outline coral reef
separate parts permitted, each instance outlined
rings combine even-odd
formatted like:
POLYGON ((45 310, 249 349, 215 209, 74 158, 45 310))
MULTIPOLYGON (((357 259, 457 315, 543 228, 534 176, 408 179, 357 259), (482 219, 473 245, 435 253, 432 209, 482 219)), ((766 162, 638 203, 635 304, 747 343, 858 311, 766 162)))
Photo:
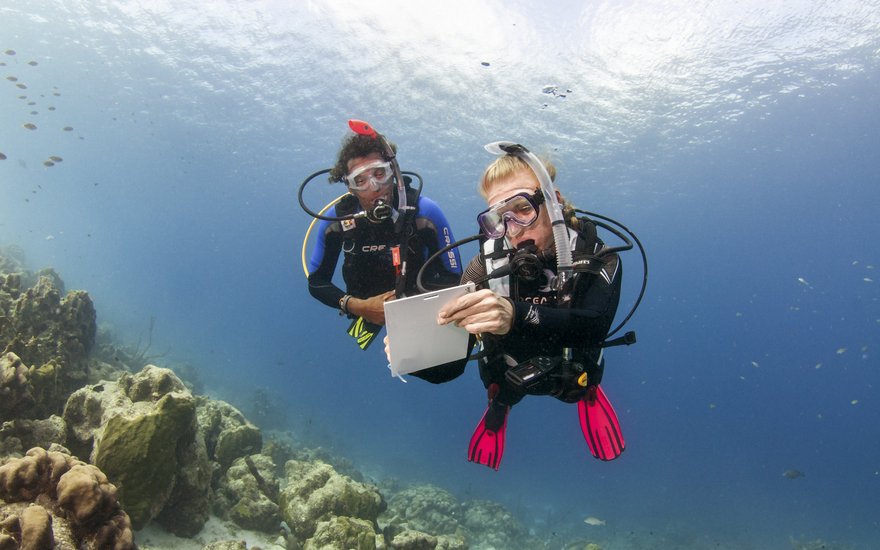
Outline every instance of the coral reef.
MULTIPOLYGON (((49 269, 38 272, 36 284, 28 288, 23 286, 32 276, 14 261, 0 257, 0 266, 17 271, 12 272, 0 270, 0 346, 3 354, 13 354, 26 369, 29 393, 33 399, 30 407, 14 412, 17 417, 37 418, 60 412, 68 394, 86 381, 89 373, 89 354, 94 343, 96 330, 96 313, 90 297, 83 291, 72 291, 63 296, 64 283, 54 270, 49 269)), ((27 402, 18 402, 19 408, 27 402)))
POLYGON ((49 418, 40 420, 20 419, 9 420, 0 424, 0 455, 23 454, 25 450, 35 447, 41 447, 49 449, 55 446, 63 447, 66 436, 66 426, 64 421, 60 416, 53 415, 49 418))
POLYGON ((51 541, 68 541, 68 547, 98 549, 126 550, 136 548, 129 518, 120 505, 115 487, 99 469, 63 453, 33 447, 24 457, 10 459, 0 466, 0 499, 7 503, 32 503, 28 505, 7 505, 0 508, 3 535, 19 544, 21 548, 51 548, 51 541))
MULTIPOLYGON (((297 539, 304 541, 313 537, 320 523, 328 521, 335 517, 347 517, 365 520, 371 525, 375 525, 378 515, 385 509, 385 502, 376 487, 355 481, 348 477, 338 474, 329 464, 318 461, 302 461, 292 460, 285 463, 286 485, 281 491, 280 504, 283 518, 297 539)), ((324 532, 321 537, 326 538, 328 534, 324 532)))
POLYGON ((314 534, 303 546, 303 550, 318 550, 334 548, 342 548, 356 550, 374 550, 385 547, 382 535, 376 533, 372 523, 366 520, 353 517, 339 516, 332 516, 329 520, 318 522, 314 534))
POLYGON ((205 397, 197 397, 198 429, 205 442, 209 455, 218 462, 221 470, 227 469, 235 459, 259 452, 262 446, 262 434, 260 430, 246 419, 240 411, 231 405, 222 401, 211 400, 205 397))
MULTIPOLYGON (((172 370, 148 364, 136 373, 132 367, 146 357, 151 341, 131 347, 111 341, 105 328, 97 338, 95 309, 85 291, 65 292, 62 279, 51 269, 32 274, 0 250, 0 457, 7 456, 0 469, 0 548, 117 549, 135 548, 132 532, 152 523, 180 537, 201 536, 211 511, 238 526, 222 536, 230 540, 201 542, 214 550, 248 548, 239 529, 267 533, 264 548, 286 544, 289 549, 345 548, 398 550, 539 547, 501 506, 479 501, 459 503, 450 493, 429 485, 401 489, 395 484, 384 486, 391 505, 351 462, 326 448, 305 446, 288 431, 263 443, 263 432, 233 405, 193 394, 172 370)), ((282 412, 265 389, 254 390, 252 418, 267 426, 287 427, 282 412)))
POLYGON ((191 536, 199 531, 208 517, 211 470, 205 446, 196 424, 196 400, 172 371, 150 365, 135 375, 123 374, 117 382, 105 382, 84 387, 72 394, 63 411, 68 430, 68 447, 81 456, 86 456, 121 485, 120 498, 136 530, 154 518, 170 531, 181 536, 191 536), (165 507, 174 508, 174 513, 160 514, 165 507))
POLYGON ((33 388, 29 379, 29 371, 16 354, 8 352, 0 355, 0 421, 11 419, 32 409, 35 404, 33 388))
POLYGON ((280 509, 277 503, 279 489, 279 485, 274 473, 276 468, 270 457, 263 455, 255 455, 236 459, 223 478, 216 492, 215 508, 241 527, 271 533, 278 533, 281 519, 280 509))
POLYGON ((51 277, 42 275, 36 285, 24 291, 10 304, 7 321, 0 331, 0 342, 5 342, 5 352, 14 352, 24 364, 39 365, 53 383, 53 391, 39 403, 45 407, 42 412, 56 412, 62 403, 65 392, 80 385, 88 378, 88 355, 94 342, 96 330, 96 313, 90 297, 83 291, 71 291, 62 299, 60 291, 51 277))

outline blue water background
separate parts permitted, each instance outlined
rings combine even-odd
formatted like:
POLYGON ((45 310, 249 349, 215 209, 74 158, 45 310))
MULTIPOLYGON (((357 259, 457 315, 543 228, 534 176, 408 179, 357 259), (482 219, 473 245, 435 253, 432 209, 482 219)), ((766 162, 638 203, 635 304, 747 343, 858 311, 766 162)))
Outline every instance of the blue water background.
MULTIPOLYGON (((0 152, 0 244, 22 246, 32 269, 53 266, 71 288, 85 288, 95 300, 100 322, 128 341, 144 340, 154 317, 153 347, 168 365, 187 363, 197 369, 211 392, 247 410, 259 387, 283 410, 296 437, 350 458, 368 475, 441 484, 459 497, 497 499, 546 537, 636 537, 684 546, 788 547, 789 537, 840 541, 871 549, 880 535, 880 411, 878 362, 880 233, 880 4, 876 2, 561 2, 540 8, 528 2, 380 2, 367 9, 356 2, 82 2, 0 2, 0 152), (474 214, 484 206, 473 189, 490 157, 481 146, 498 139, 513 139, 553 158, 559 169, 558 186, 577 206, 615 217, 637 232, 648 250, 651 270, 647 297, 628 327, 638 331, 639 345, 609 350, 604 386, 620 417, 629 447, 621 460, 604 464, 589 457, 572 407, 548 398, 527 398, 510 413, 507 451, 499 473, 465 462, 466 443, 486 404, 475 368, 443 387, 390 379, 379 344, 360 352, 345 334, 346 322, 308 295, 299 252, 310 220, 295 201, 303 177, 330 165, 351 117, 366 119, 398 143, 401 166, 425 177, 425 193, 442 205, 458 238, 475 233, 474 214), (608 521, 602 532, 581 523, 588 514, 608 521), (781 474, 790 468, 806 474, 792 481, 781 474), (50 154, 65 160, 44 168, 50 154)), ((625 254, 624 315, 642 282, 638 255, 625 254)), ((306 198, 316 209, 342 192, 321 183, 310 188, 306 198)))

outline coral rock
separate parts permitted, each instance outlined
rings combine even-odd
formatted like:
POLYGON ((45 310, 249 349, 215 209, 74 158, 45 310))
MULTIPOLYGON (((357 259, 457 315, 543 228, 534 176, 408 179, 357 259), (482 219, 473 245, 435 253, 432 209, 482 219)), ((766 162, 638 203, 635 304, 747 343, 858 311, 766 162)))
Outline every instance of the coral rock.
POLYGON ((0 355, 0 422, 14 418, 18 415, 33 408, 35 404, 32 385, 30 383, 27 368, 16 354, 9 352, 0 355))
POLYGON ((20 518, 21 540, 21 550, 42 550, 52 548, 54 544, 54 535, 52 529, 52 520, 48 511, 44 508, 38 505, 33 505, 23 510, 20 518))
POLYGON ((250 457, 236 459, 225 475, 217 492, 217 505, 226 504, 226 509, 222 511, 241 528, 263 531, 269 533, 277 533, 281 520, 280 509, 276 502, 278 494, 278 483, 274 476, 275 465, 268 456, 254 455, 250 457))
POLYGON ((52 444, 63 445, 66 437, 65 433, 66 429, 64 421, 61 417, 53 415, 45 420, 37 420, 17 419, 5 422, 0 425, 0 456, 14 454, 12 453, 22 454, 28 449, 35 447, 49 448, 52 444))
POLYGON ((209 456, 220 464, 220 469, 224 471, 238 458, 259 452, 262 447, 262 434, 260 430, 246 419, 238 409, 224 402, 201 397, 198 402, 198 423, 200 432, 203 436, 207 447, 209 456))
POLYGON ((384 538, 376 533, 371 522, 362 519, 337 516, 318 524, 314 536, 307 540, 303 547, 304 550, 317 550, 343 548, 355 550, 376 550, 385 548, 384 538))
POLYGON ((136 530, 155 518, 171 532, 180 536, 190 536, 200 531, 208 517, 211 471, 203 441, 197 430, 195 399, 170 370, 150 365, 135 375, 124 374, 118 381, 87 386, 72 394, 64 410, 64 417, 68 427, 68 444, 72 450, 86 456, 120 486, 119 496, 136 530), (173 507, 175 511, 159 516, 165 507, 173 507))
POLYGON ((298 537, 309 538, 314 534, 319 522, 329 520, 335 516, 344 516, 363 519, 373 525, 385 504, 375 486, 360 483, 339 474, 328 464, 318 461, 302 461, 290 460, 285 465, 287 484, 281 493, 280 502, 284 519, 298 537))
MULTIPOLYGON (((22 548, 52 548, 46 541, 55 540, 56 546, 95 549, 129 550, 136 549, 129 519, 120 506, 116 496, 116 489, 99 469, 62 453, 34 447, 24 457, 10 459, 0 467, 0 497, 18 518, 18 530, 22 548), (22 502, 37 503, 22 509, 22 502), (72 541, 61 545, 60 540, 72 541)), ((5 523, 2 529, 9 531, 5 523)))

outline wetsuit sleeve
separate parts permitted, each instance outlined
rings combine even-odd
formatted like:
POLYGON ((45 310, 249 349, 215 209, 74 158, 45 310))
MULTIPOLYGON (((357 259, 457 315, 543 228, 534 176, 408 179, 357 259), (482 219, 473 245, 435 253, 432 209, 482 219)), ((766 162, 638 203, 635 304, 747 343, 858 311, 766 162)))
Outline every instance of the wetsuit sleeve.
MULTIPOLYGON (((426 259, 440 249, 450 244, 455 240, 450 226, 440 207, 433 201, 426 197, 419 197, 419 212, 416 229, 422 233, 424 243, 426 247, 426 259)), ((442 287, 453 286, 458 283, 462 272, 460 256, 457 249, 452 249, 426 267, 425 274, 425 280, 435 286, 442 287)))
MULTIPOLYGON (((468 359, 464 358, 459 360, 439 365, 419 371, 411 373, 412 376, 437 384, 449 381, 459 376, 464 372, 468 359)), ((461 278, 460 283, 475 282, 482 280, 485 274, 485 268, 478 254, 470 263, 461 278)), ((470 335, 468 343, 466 356, 471 355, 476 347, 477 341, 475 335, 470 335)))
POLYGON ((560 308, 538 305, 527 302, 514 302, 514 323, 510 332, 503 339, 523 339, 536 340, 568 347, 580 347, 594 345, 602 342, 610 329, 619 303, 622 274, 619 258, 615 255, 610 257, 600 273, 594 276, 580 275, 581 278, 591 277, 593 279, 579 281, 578 285, 585 285, 576 289, 573 306, 569 308, 560 308))
MULTIPOLYGON (((317 243, 308 263, 309 272, 308 283, 310 293, 315 299, 328 306, 338 310, 340 298, 345 295, 344 291, 332 282, 342 247, 342 236, 339 223, 325 220, 320 220, 317 233, 317 243)), ((327 216, 335 216, 335 206, 327 216)))

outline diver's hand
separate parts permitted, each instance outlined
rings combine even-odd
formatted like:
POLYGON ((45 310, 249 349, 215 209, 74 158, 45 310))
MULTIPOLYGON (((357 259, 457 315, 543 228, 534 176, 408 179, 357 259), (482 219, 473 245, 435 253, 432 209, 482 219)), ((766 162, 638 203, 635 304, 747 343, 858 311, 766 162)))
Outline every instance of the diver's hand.
POLYGON ((390 343, 389 336, 386 334, 384 338, 384 349, 388 363, 390 364, 391 362, 390 349, 390 343))
POLYGON ((513 326, 514 307, 510 300, 488 289, 467 294, 444 306, 439 312, 438 323, 442 325, 453 323, 473 334, 488 333, 499 335, 507 334, 513 326))
POLYGON ((384 302, 393 299, 395 295, 395 291, 390 291, 365 299, 351 298, 348 303, 347 308, 350 313, 362 317, 367 321, 379 325, 385 325, 384 306, 384 302))

